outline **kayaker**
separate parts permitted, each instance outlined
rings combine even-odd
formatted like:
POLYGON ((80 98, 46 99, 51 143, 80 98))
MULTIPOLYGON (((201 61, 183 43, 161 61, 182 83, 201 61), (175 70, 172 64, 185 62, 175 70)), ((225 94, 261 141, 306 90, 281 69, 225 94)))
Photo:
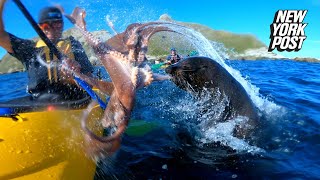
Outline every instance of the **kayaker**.
MULTIPOLYGON (((0 46, 4 48, 8 53, 19 60, 24 66, 28 74, 28 80, 27 91, 30 93, 33 100, 55 101, 80 99, 86 96, 86 92, 80 89, 71 77, 71 73, 55 66, 56 67, 48 67, 41 65, 37 59, 39 55, 46 63, 55 62, 58 64, 62 61, 57 59, 42 40, 38 40, 36 41, 18 38, 12 34, 5 31, 3 20, 3 11, 5 0, 0 0, 0 46)), ((46 7, 41 10, 39 14, 38 24, 46 35, 57 47, 63 53, 69 57, 67 64, 74 70, 90 76, 93 71, 93 67, 88 58, 81 44, 71 36, 67 38, 62 38, 62 35, 64 23, 62 14, 58 8, 54 7, 46 7)))
POLYGON ((167 61, 168 60, 166 64, 170 64, 168 65, 176 63, 181 60, 181 58, 177 53, 175 48, 171 48, 171 54, 167 57, 167 61))

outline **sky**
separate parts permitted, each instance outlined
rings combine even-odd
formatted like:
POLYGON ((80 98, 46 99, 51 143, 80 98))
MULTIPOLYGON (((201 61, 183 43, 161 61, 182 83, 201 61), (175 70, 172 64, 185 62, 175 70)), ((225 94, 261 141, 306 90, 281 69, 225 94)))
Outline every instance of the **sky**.
MULTIPOLYGON (((298 0, 228 0, 221 1, 213 0, 199 0, 195 1, 175 0, 77 0, 21 0, 32 16, 37 20, 39 10, 44 7, 58 4, 62 5, 67 13, 71 13, 74 7, 78 6, 86 9, 87 13, 86 19, 88 30, 104 30, 111 31, 106 22, 106 16, 108 15, 114 24, 116 30, 119 32, 123 31, 129 23, 138 22, 144 22, 158 20, 161 14, 169 14, 174 20, 179 21, 197 23, 207 26, 215 30, 221 30, 239 34, 251 34, 268 46, 270 42, 270 24, 272 24, 276 11, 281 10, 308 10, 305 18, 303 22, 308 24, 305 29, 305 33, 307 38, 304 42, 301 50, 297 52, 277 52, 275 49, 273 52, 290 58, 297 57, 309 57, 320 58, 320 0, 308 0, 304 1, 298 0)), ((31 38, 36 36, 35 32, 12 0, 7 0, 4 12, 4 22, 6 31, 22 38, 31 38)), ((73 27, 66 19, 65 29, 73 27)), ((4 50, 0 47, 0 58, 5 54, 4 50)))

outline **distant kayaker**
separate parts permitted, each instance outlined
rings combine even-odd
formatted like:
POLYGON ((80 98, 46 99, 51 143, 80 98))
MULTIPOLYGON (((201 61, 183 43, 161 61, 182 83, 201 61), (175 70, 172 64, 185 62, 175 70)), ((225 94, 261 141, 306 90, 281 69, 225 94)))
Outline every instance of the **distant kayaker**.
POLYGON ((181 58, 177 53, 176 49, 175 48, 171 48, 171 53, 167 58, 168 62, 165 64, 170 64, 168 65, 176 63, 181 60, 181 58))
MULTIPOLYGON (((2 14, 4 8, 5 0, 0 0, 0 46, 4 48, 8 53, 19 60, 24 66, 28 74, 28 82, 27 91, 32 95, 32 99, 48 101, 69 100, 80 99, 86 96, 86 92, 79 88, 71 77, 70 72, 61 69, 56 66, 48 67, 41 65, 37 59, 39 55, 46 63, 55 63, 59 64, 62 60, 57 59, 42 40, 33 41, 19 38, 5 31, 2 14)), ((88 58, 81 44, 71 36, 67 38, 62 38, 62 34, 64 25, 62 13, 57 7, 46 7, 41 10, 39 14, 38 25, 46 35, 56 46, 61 52, 68 56, 67 65, 75 71, 80 72, 90 76, 93 71, 93 67, 88 58)))

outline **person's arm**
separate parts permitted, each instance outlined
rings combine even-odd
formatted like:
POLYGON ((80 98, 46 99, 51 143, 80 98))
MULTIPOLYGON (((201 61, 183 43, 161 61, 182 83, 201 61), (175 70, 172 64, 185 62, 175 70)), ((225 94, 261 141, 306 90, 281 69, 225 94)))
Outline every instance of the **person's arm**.
POLYGON ((181 58, 177 53, 177 60, 176 58, 177 61, 181 60, 181 58))
POLYGON ((112 82, 103 81, 98 79, 91 76, 88 76, 80 73, 78 74, 80 78, 92 86, 99 89, 101 91, 109 96, 111 96, 112 93, 114 89, 114 86, 112 82))
POLYGON ((172 58, 170 54, 169 56, 167 56, 166 60, 168 61, 164 64, 168 65, 171 65, 172 63, 172 59, 171 61, 172 58))
POLYGON ((4 49, 10 53, 13 53, 12 45, 11 44, 9 35, 5 30, 3 20, 3 13, 4 5, 6 1, 7 0, 0 0, 0 46, 4 48, 4 49))
MULTIPOLYGON (((68 71, 72 70, 74 74, 84 81, 90 85, 95 87, 102 91, 104 93, 110 96, 114 88, 112 82, 108 82, 102 81, 94 77, 93 77, 91 73, 82 73, 80 72, 81 68, 79 63, 76 61, 66 58, 62 67, 62 73, 63 71, 65 75, 69 73, 69 76, 71 76, 71 72, 68 71), (71 70, 68 70, 69 69, 71 70)), ((71 82, 70 80, 69 83, 71 82)))

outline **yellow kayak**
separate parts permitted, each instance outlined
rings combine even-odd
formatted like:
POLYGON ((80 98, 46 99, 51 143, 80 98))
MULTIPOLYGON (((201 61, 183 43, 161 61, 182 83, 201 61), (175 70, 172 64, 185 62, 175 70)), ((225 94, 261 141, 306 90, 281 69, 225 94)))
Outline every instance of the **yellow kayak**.
MULTIPOLYGON (((87 157, 83 147, 84 135, 80 125, 80 121, 82 116, 82 112, 90 102, 90 97, 75 102, 52 104, 31 103, 31 105, 26 105, 18 100, 17 104, 13 103, 4 105, 0 103, 0 180, 7 179, 21 179, 25 180, 44 179, 94 179, 96 164, 91 157, 87 157)), ((154 122, 147 122, 143 120, 131 120, 128 128, 126 134, 130 136, 143 136, 159 126, 154 122)), ((88 122, 89 128, 99 135, 103 135, 103 129, 99 123, 103 114, 103 110, 98 105, 91 111, 88 122)), ((100 97, 104 96, 96 90, 100 97)))
MULTIPOLYGON (((80 121, 84 107, 77 109, 63 109, 49 105, 47 107, 35 112, 25 112, 17 113, 0 117, 0 180, 5 179, 93 179, 95 174, 96 164, 90 157, 86 157, 83 146, 84 137, 80 125, 80 121)), ((102 135, 103 127, 96 127, 103 113, 101 108, 97 105, 91 113, 89 123, 95 127, 95 133, 102 135)))

